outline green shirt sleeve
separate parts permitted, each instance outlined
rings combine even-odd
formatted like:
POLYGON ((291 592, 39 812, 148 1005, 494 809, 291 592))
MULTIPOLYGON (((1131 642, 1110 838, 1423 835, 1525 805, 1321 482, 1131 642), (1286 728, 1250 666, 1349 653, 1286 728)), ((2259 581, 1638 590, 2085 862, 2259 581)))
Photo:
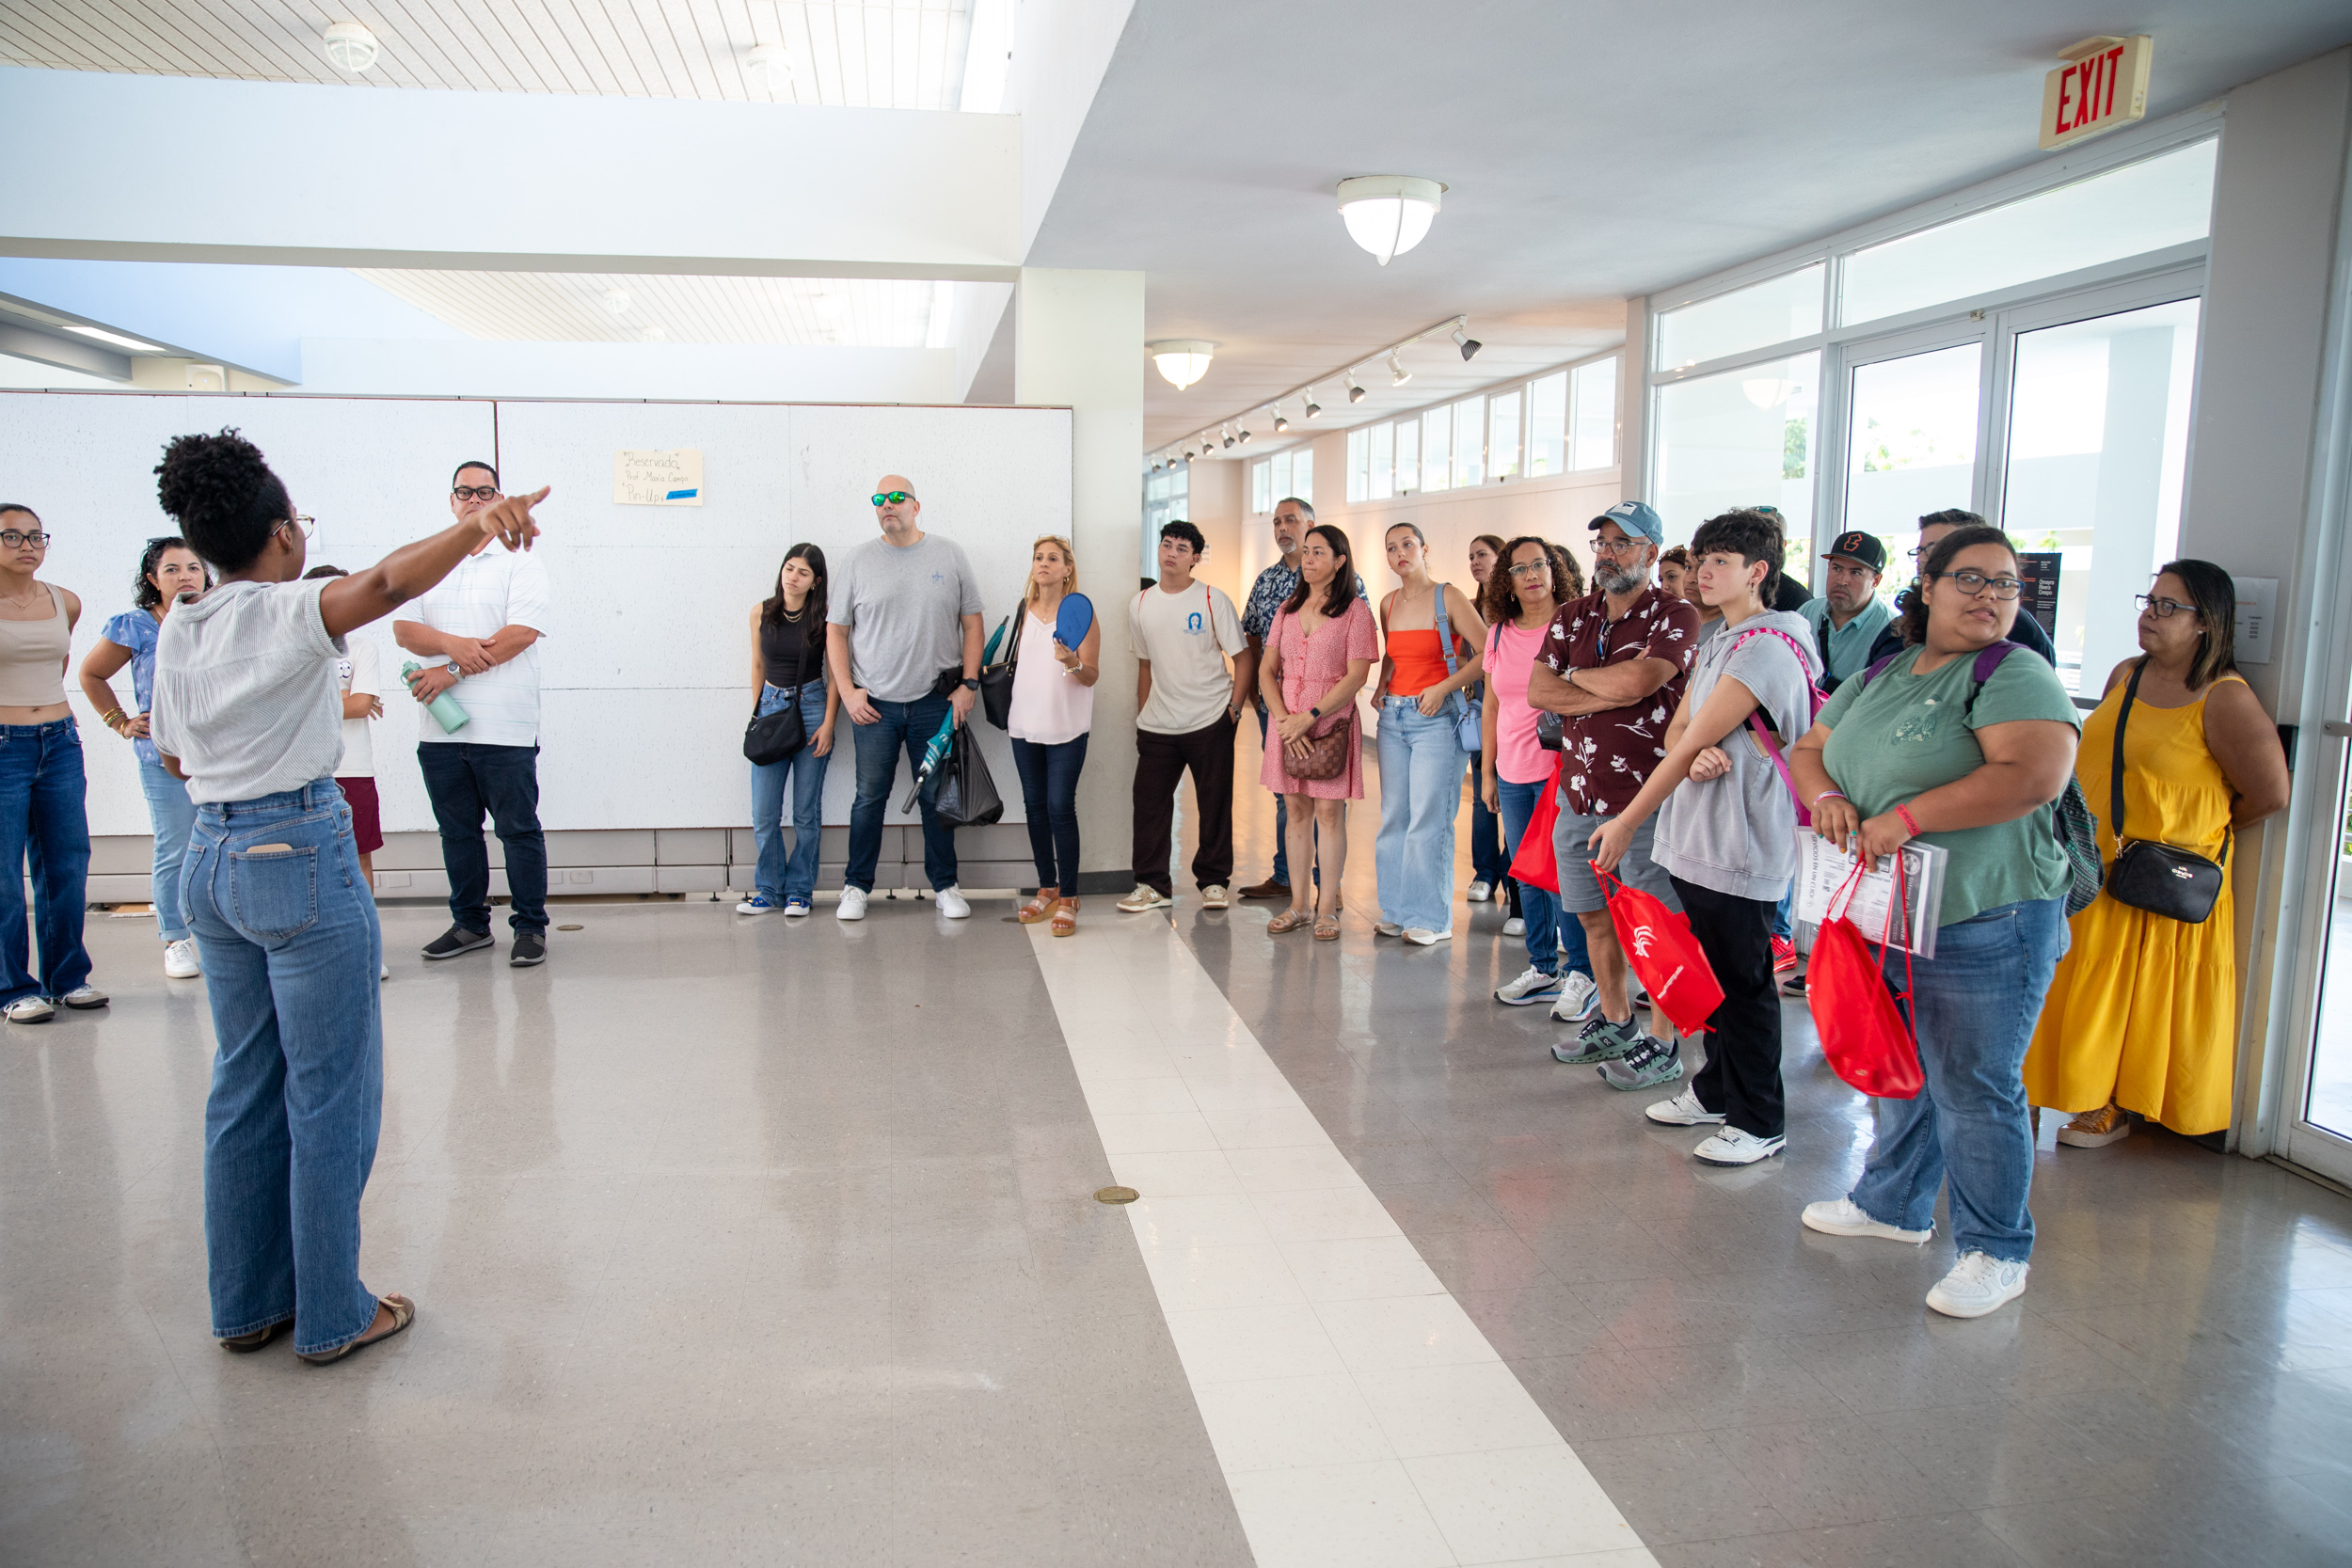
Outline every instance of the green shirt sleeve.
POLYGON ((1817 722, 1834 730, 1865 689, 1865 683, 1857 676, 1840 683, 1816 717, 1817 722))
POLYGON ((2012 654, 2004 659, 1977 695, 1970 721, 1971 730, 2007 722, 2040 720, 2066 722, 2080 731, 2080 715, 2053 668, 2038 656, 2012 654))

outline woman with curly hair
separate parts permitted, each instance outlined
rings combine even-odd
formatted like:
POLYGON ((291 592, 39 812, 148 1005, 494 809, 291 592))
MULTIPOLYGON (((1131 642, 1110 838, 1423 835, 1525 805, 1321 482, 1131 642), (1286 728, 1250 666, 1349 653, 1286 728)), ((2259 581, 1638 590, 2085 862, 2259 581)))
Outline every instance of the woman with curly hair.
POLYGON ((340 661, 344 636, 431 589, 489 534, 519 549, 536 533, 530 509, 548 493, 508 499, 348 577, 302 580, 310 526, 257 448, 230 431, 174 437, 158 469, 160 499, 199 557, 220 571, 219 587, 167 617, 159 638, 151 732, 166 768, 185 781, 197 816, 183 870, 183 900, 203 960, 217 1048, 206 1112, 204 1204, 214 1334, 230 1351, 258 1351, 291 1324, 295 1353, 311 1363, 329 1362, 403 1331, 415 1317, 411 1300, 371 1292, 359 1280, 359 1201, 373 1164, 382 1109, 381 935, 356 847, 350 811, 333 776, 343 751, 340 661))

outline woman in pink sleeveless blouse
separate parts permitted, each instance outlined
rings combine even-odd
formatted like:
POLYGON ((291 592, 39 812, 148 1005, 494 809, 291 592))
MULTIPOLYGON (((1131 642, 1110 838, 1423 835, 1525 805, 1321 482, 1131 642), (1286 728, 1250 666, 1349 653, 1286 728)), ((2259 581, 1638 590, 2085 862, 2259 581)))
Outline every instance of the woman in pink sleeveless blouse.
POLYGON ((1267 787, 1286 798, 1293 904, 1269 923, 1269 934, 1280 935, 1312 923, 1315 939, 1333 942, 1339 935, 1338 912, 1346 854, 1345 801, 1363 797, 1361 745, 1354 702, 1380 654, 1371 610, 1356 592, 1351 546, 1343 531, 1329 524, 1311 529, 1301 547, 1299 586, 1275 619, 1260 673, 1261 689, 1271 718, 1261 778, 1267 787), (1326 733, 1335 721, 1349 732, 1344 769, 1328 779, 1298 779, 1287 765, 1314 734, 1326 733), (1320 855, 1320 889, 1310 872, 1320 855), (1321 908, 1310 908, 1310 895, 1319 896, 1321 908))

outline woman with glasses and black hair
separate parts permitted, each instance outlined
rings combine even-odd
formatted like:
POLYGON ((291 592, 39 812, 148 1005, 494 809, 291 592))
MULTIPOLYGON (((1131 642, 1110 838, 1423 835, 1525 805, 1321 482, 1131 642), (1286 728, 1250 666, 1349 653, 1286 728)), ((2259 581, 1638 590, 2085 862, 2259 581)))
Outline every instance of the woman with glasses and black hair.
POLYGON ((2097 1148, 2129 1135, 2131 1112, 2190 1137, 2220 1132, 2231 1121, 2237 1005, 2233 905, 2227 862, 2233 834, 2285 807, 2290 775, 2275 725, 2233 664, 2234 585, 2227 571, 2209 562, 2184 559, 2163 566, 2150 594, 2139 595, 2138 657, 2120 662, 2107 677, 2102 705, 2087 719, 2075 772, 2099 826, 2101 856, 2110 866, 2122 847, 2113 816, 2119 728, 2122 733, 2121 793, 2128 839, 2170 846, 2222 864, 2218 893, 2205 919, 2195 923, 2122 902, 2106 888, 2072 921, 2073 949, 2058 968, 2024 1068, 2030 1103, 2076 1114, 2056 1135, 2060 1144, 2097 1148))
POLYGON ((84 944, 84 919, 90 845, 86 814, 86 772, 77 729, 66 699, 63 678, 81 603, 76 594, 37 578, 50 536, 30 506, 0 502, 0 864, 11 868, 0 880, 0 1016, 23 1024, 48 1021, 57 1003, 79 1009, 104 1006, 109 998, 88 983, 91 963, 84 944), (39 950, 39 973, 31 967, 24 879, 12 868, 28 865, 33 889, 32 933, 39 950))
POLYGON ((804 917, 811 912, 819 854, 823 783, 834 746, 840 697, 826 678, 827 562, 821 546, 796 542, 782 560, 773 593, 750 613, 755 715, 765 716, 798 705, 805 738, 799 752, 771 764, 752 764, 753 827, 757 852, 755 893, 737 906, 737 912, 755 916, 781 910, 788 917, 804 917), (788 854, 783 844, 782 814, 787 782, 792 791, 794 841, 788 854))
POLYGON ((1261 782, 1286 800, 1292 904, 1270 920, 1267 932, 1278 936, 1311 925, 1316 941, 1336 941, 1347 849, 1345 804, 1363 796, 1361 747, 1355 703, 1380 654, 1373 615, 1359 591, 1348 536, 1333 524, 1310 528, 1300 546, 1299 582, 1270 627, 1258 681, 1271 720, 1261 782))
POLYGON ((1956 1265, 1926 1296, 1929 1307, 1950 1317, 1982 1317, 2024 1293, 2035 1231, 2027 1205, 2035 1148, 2021 1067, 2056 966, 2068 942, 2063 901, 2073 875, 2051 813, 2074 768, 2077 721, 2073 703, 2051 666, 2008 641, 2023 587, 2014 547, 1996 528, 1958 527, 1931 549, 1907 610, 1910 647, 1841 684, 1788 759, 1817 834, 1840 847, 1883 858, 1915 837, 1947 850, 1934 958, 1909 959, 1891 943, 1884 958, 1890 987, 1912 986, 1911 1016, 1926 1085, 1914 1100, 1874 1099, 1875 1136, 1862 1175, 1848 1196, 1807 1205, 1802 1223, 1820 1233, 1924 1243, 1931 1237, 1938 1189, 1948 1183, 1956 1265))
POLYGON ((170 978, 192 978, 201 973, 195 943, 185 922, 180 893, 181 868, 195 814, 184 784, 165 768, 149 732, 155 649, 162 623, 175 604, 199 597, 211 585, 210 574, 183 539, 173 534, 149 540, 135 579, 134 608, 110 618, 78 673, 82 690, 102 721, 134 745, 152 831, 151 898, 164 948, 164 973, 170 978), (132 666, 136 713, 125 714, 109 683, 127 662, 132 666))

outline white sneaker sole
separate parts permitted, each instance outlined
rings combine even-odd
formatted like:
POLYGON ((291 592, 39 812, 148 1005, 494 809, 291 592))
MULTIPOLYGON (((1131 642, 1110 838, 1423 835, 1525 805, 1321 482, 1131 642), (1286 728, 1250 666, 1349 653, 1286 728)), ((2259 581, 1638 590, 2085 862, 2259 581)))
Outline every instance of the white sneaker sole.
POLYGON ((1538 990, 1516 997, 1505 995, 1499 990, 1495 994, 1495 1000, 1502 1005, 1516 1006, 1528 1006, 1557 1003, 1560 994, 1557 988, 1545 990, 1538 990))
POLYGON ((2020 1298, 2025 1293, 2029 1275, 2021 1275, 2015 1286, 1989 1302, 1954 1303, 1947 1299, 1939 1299, 1940 1288, 1931 1290, 1923 1300, 1928 1307, 1943 1316, 1963 1320, 1981 1318, 2020 1298))
POLYGON ((1923 1232, 1912 1232, 1873 1220, 1863 1226, 1849 1226, 1817 1219, 1808 1209, 1801 1217, 1803 1226, 1819 1233, 1839 1236, 1887 1240, 1918 1246, 1924 1245, 1933 1235, 1932 1227, 1923 1232))
POLYGON ((1721 1140, 1711 1137, 1693 1148, 1693 1158, 1703 1164, 1719 1167, 1741 1167, 1755 1165, 1782 1153, 1786 1147, 1786 1137, 1771 1139, 1750 1146, 1736 1156, 1715 1148, 1721 1140))
POLYGON ((1670 1102, 1661 1102, 1645 1108, 1645 1115, 1649 1121, 1661 1125, 1685 1127, 1706 1125, 1724 1125, 1726 1119, 1723 1114, 1701 1113, 1693 1117, 1688 1117, 1666 1108, 1670 1102))

